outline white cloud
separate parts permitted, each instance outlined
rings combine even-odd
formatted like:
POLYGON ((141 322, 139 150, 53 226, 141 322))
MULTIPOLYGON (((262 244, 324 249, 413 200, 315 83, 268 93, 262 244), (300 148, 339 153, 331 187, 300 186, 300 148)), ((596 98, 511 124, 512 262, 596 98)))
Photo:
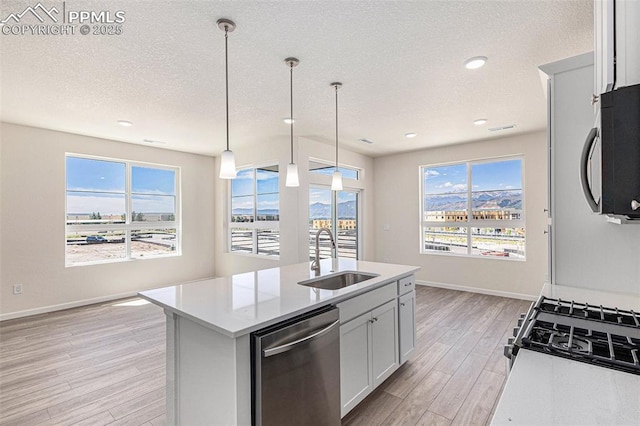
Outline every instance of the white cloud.
POLYGON ((506 185, 505 188, 506 189, 514 189, 514 187, 510 185, 506 185))
POLYGON ((438 171, 429 169, 426 172, 427 177, 430 176, 438 176, 441 174, 438 171))
POLYGON ((450 182, 447 182, 443 184, 442 187, 447 188, 451 187, 454 185, 450 182))
POLYGON ((453 185, 453 190, 456 191, 465 191, 467 189, 467 185, 465 184, 455 184, 457 185, 453 185))

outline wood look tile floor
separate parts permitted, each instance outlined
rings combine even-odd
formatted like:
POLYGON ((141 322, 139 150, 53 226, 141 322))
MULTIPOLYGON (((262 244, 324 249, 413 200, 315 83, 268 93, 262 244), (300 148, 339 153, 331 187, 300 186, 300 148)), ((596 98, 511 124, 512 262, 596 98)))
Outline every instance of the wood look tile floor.
MULTIPOLYGON (((137 299, 127 299, 8 321, 0 322, 0 425, 165 425, 165 341, 164 314, 160 308, 137 299)), ((513 299, 418 286, 416 307, 417 347, 415 355, 380 387, 343 419, 343 425, 483 425, 489 422, 505 380, 505 360, 502 349, 520 313, 526 311, 530 302, 513 299)))

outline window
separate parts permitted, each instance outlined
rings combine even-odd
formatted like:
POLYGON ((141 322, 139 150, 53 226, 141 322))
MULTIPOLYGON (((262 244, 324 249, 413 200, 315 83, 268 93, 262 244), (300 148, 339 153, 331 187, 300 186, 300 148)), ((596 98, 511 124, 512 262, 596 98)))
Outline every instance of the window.
MULTIPOLYGON (((322 228, 327 228, 331 230, 336 240, 338 256, 357 259, 359 243, 358 232, 358 204, 359 192, 351 190, 335 191, 322 187, 309 187, 309 215, 310 259, 315 258, 315 239, 317 231, 322 228), (334 230, 337 229, 337 236, 334 230)), ((323 232, 320 236, 320 258, 331 258, 331 252, 330 237, 323 232)))
POLYGON ((422 196, 422 253, 441 253, 492 257, 525 259, 525 224, 523 211, 522 158, 477 161, 436 166, 421 166, 422 196))
POLYGON ((67 154, 66 159, 66 238, 65 265, 69 266, 136 259, 145 259, 180 254, 179 183, 179 169, 175 167, 141 163, 111 159, 92 158, 67 154))
MULTIPOLYGON (((330 176, 333 174, 336 169, 335 164, 333 165, 324 162, 319 160, 310 159, 309 164, 309 173, 330 176)), ((341 166, 337 168, 342 174, 343 179, 359 180, 360 174, 360 170, 350 167, 345 166, 341 166)))
POLYGON ((250 168, 239 170, 236 179, 231 181, 231 212, 229 246, 230 252, 253 254, 269 256, 280 256, 279 211, 279 170, 277 166, 250 168))

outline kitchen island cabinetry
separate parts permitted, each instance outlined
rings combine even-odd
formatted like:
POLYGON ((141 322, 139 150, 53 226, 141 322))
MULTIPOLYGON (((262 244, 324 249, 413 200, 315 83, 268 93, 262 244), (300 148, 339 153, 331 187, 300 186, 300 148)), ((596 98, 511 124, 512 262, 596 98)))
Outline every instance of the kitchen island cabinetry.
POLYGON ((398 322, 397 303, 395 298, 380 306, 371 310, 344 324, 340 327, 341 341, 341 411, 343 417, 395 371, 399 365, 398 336, 398 322))
POLYGON ((406 362, 415 349, 416 337, 415 314, 415 278, 414 275, 398 280, 398 292, 399 332, 400 364, 406 362))
POLYGON ((387 378, 399 366, 398 282, 418 271, 417 267, 340 259, 336 262, 326 258, 320 262, 320 276, 333 275, 340 272, 352 271, 372 273, 377 277, 336 290, 327 290, 307 287, 297 283, 316 277, 308 262, 220 278, 210 279, 142 292, 140 296, 164 308, 167 321, 167 423, 175 425, 250 425, 252 408, 251 333, 328 305, 345 306, 340 311, 341 334, 344 338, 344 345, 353 349, 352 357, 360 361, 348 366, 341 366, 341 370, 371 369, 371 376, 364 379, 372 384, 371 389, 387 378), (353 333, 343 326, 348 323, 353 333))

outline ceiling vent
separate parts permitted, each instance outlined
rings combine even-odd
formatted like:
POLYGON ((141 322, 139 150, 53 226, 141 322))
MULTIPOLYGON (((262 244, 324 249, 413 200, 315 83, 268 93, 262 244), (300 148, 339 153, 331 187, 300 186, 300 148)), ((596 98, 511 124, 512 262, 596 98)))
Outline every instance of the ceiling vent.
POLYGON ((512 129, 516 127, 515 125, 505 125, 507 126, 503 126, 491 128, 487 129, 492 132, 505 130, 512 129))

